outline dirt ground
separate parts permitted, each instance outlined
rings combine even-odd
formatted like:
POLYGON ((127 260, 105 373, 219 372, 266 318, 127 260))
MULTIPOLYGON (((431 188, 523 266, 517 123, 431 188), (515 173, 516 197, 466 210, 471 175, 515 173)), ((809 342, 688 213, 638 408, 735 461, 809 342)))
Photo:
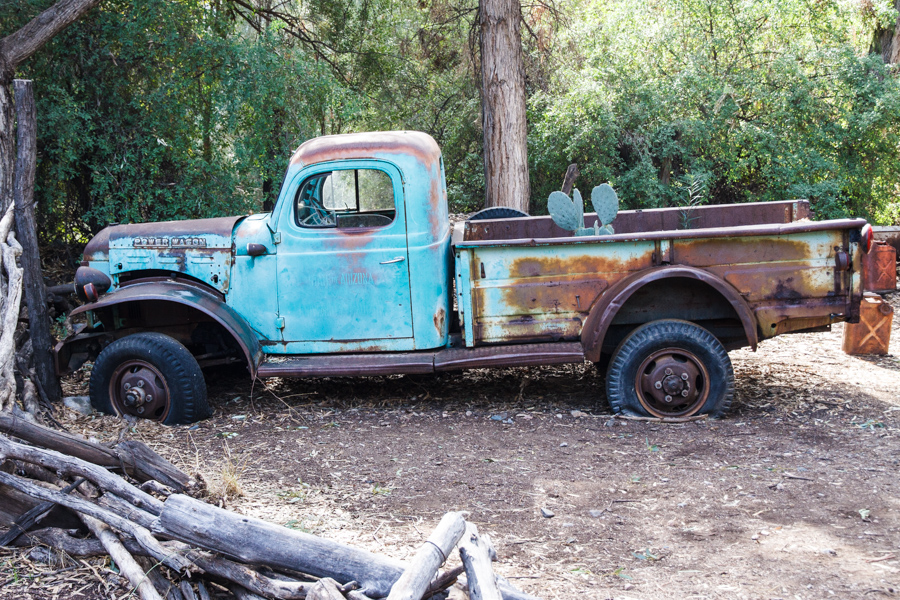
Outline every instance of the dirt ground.
MULTIPOLYGON (((745 350, 731 353, 736 375, 736 400, 730 415, 718 421, 666 424, 614 420, 602 393, 602 379, 591 367, 523 368, 421 377, 393 377, 269 382, 252 388, 247 378, 220 370, 210 378, 213 418, 195 425, 169 428, 142 422, 129 432, 187 470, 201 473, 228 508, 400 559, 409 559, 446 511, 463 510, 493 540, 500 557, 494 568, 521 589, 548 600, 601 599, 737 598, 772 599, 871 598, 900 596, 900 396, 900 361, 897 356, 854 358, 841 353, 842 324, 829 333, 787 335, 761 343, 758 353, 745 350)), ((123 597, 128 594, 101 560, 43 579, 27 577, 52 568, 29 559, 26 550, 6 551, 0 556, 0 598, 22 598, 42 586, 41 598, 123 597)), ((111 417, 78 417, 62 415, 70 430, 110 441, 122 425, 111 417)), ((68 393, 85 393, 84 381, 68 381, 68 393)), ((894 322, 892 351, 898 353, 900 323, 894 322)), ((888 298, 900 313, 900 293, 888 298)))

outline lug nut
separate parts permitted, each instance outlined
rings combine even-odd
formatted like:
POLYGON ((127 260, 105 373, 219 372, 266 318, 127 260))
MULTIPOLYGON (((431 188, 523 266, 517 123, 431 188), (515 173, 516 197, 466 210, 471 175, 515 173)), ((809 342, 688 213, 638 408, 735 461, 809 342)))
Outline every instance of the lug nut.
POLYGON ((144 412, 144 408, 145 407, 141 406, 136 409, 137 414, 138 413, 141 414, 144 412))
POLYGON ((686 381, 688 378, 688 374, 686 373, 682 373, 681 375, 681 379, 686 381))
POLYGON ((665 374, 668 375, 672 375, 673 373, 672 369, 670 368, 666 368, 665 370, 665 374))
POLYGON ((688 393, 688 390, 684 390, 681 392, 681 396, 683 397, 687 397, 688 393))
POLYGON ((144 382, 143 380, 139 380, 138 385, 139 387, 143 387, 144 386, 144 382))
POLYGON ((662 383, 661 381, 657 381, 654 385, 656 389, 661 389, 662 387, 662 383))
POLYGON ((124 385, 124 389, 127 390, 131 388, 131 384, 129 383, 125 383, 124 385))
MULTIPOLYGON (((152 395, 147 395, 145 401, 148 402, 152 401, 153 398, 152 395)), ((686 392, 684 392, 683 395, 686 395, 686 392)))
POLYGON ((670 403, 671 401, 672 403, 672 396, 668 395, 665 396, 665 401, 670 403))

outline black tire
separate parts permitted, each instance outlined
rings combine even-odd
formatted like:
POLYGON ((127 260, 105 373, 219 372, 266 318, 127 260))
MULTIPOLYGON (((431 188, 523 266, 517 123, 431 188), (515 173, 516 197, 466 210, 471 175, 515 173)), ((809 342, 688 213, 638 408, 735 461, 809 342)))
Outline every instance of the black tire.
POLYGON ((474 213, 467 218, 468 221, 498 219, 503 219, 527 217, 530 216, 526 213, 516 209, 505 207, 489 207, 474 213))
POLYGON ((607 398, 614 412, 637 416, 668 417, 684 417, 702 414, 718 417, 727 412, 732 403, 734 388, 734 373, 728 354, 718 339, 705 329, 693 323, 679 320, 659 320, 642 325, 629 334, 614 352, 606 379, 607 398))
POLYGON ((92 406, 100 412, 122 415, 127 414, 158 421, 167 425, 189 423, 211 416, 208 405, 206 384, 197 361, 183 345, 169 336, 152 332, 131 335, 114 341, 101 352, 94 364, 90 380, 90 397, 92 406))

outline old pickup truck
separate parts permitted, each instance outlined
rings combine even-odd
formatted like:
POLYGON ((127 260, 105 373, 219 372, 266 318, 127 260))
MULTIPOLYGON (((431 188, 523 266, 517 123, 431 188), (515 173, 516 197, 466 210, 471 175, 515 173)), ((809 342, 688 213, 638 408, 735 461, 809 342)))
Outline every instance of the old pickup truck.
POLYGON ((210 415, 202 368, 229 363, 244 365, 252 378, 420 374, 474 368, 592 362, 607 366, 605 395, 615 412, 668 417, 724 413, 733 399, 734 375, 727 352, 781 334, 826 328, 838 321, 857 321, 861 296, 859 264, 872 242, 872 228, 862 219, 811 222, 807 201, 618 212, 611 234, 574 236, 540 215, 473 219, 450 226, 441 152, 432 137, 415 131, 326 136, 305 142, 293 155, 273 212, 248 216, 109 226, 87 243, 75 287, 85 303, 74 312, 87 314, 85 325, 54 349, 61 374, 93 359, 89 394, 96 410, 155 419, 167 424, 191 422, 210 415))

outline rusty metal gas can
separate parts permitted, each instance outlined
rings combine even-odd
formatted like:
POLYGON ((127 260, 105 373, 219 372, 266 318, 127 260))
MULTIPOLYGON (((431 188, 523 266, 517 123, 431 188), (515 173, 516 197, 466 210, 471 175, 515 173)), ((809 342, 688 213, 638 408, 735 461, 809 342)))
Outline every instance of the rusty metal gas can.
POLYGON ((893 308, 877 294, 871 293, 865 293, 861 303, 860 312, 860 321, 856 324, 847 323, 844 330, 843 345, 843 352, 852 355, 877 354, 883 355, 888 354, 893 313, 893 308))
POLYGON ((897 252, 894 247, 884 242, 876 242, 863 259, 863 290, 881 293, 895 290, 897 282, 896 271, 896 264, 897 252))

